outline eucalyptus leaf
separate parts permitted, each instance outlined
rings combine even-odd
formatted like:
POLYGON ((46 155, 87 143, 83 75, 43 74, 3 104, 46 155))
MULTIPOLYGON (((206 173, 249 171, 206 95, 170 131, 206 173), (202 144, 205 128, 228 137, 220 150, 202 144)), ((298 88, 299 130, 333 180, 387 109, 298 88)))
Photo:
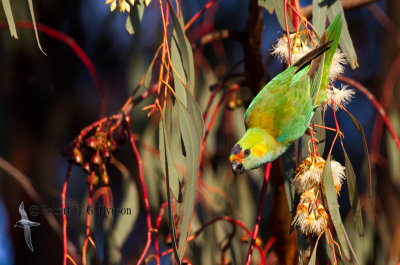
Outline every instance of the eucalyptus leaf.
POLYGON ((317 243, 314 247, 312 254, 308 263, 308 265, 316 265, 316 261, 317 247, 318 246, 317 243))
POLYGON ((369 183, 370 196, 372 196, 372 175, 370 159, 368 149, 367 143, 363 129, 360 123, 351 113, 347 112, 346 113, 348 114, 352 121, 355 127, 355 128, 361 137, 362 139, 363 147, 365 155, 367 159, 368 164, 369 180, 370 180, 369 183))
POLYGON ((186 106, 187 101, 186 96, 186 90, 185 86, 188 82, 184 68, 183 62, 181 54, 182 54, 181 49, 178 42, 176 30, 174 30, 173 33, 171 41, 171 50, 170 48, 171 58, 172 64, 174 68, 173 74, 174 80, 174 87, 176 95, 181 102, 186 106))
POLYGON ((313 21, 313 25, 315 28, 319 36, 323 36, 322 35, 325 30, 326 23, 327 17, 327 8, 328 10, 327 1, 325 0, 313 0, 312 5, 313 21))
MULTIPOLYGON (((195 120, 202 116, 199 107, 192 107, 193 113, 189 110, 178 100, 179 105, 179 118, 181 131, 187 159, 187 176, 185 186, 185 192, 183 202, 183 210, 181 226, 179 230, 180 234, 178 252, 180 261, 184 255, 191 223, 194 208, 197 189, 197 184, 199 168, 201 142, 204 135, 204 126, 198 127, 199 122, 195 120)), ((197 103, 191 93, 188 93, 188 106, 197 105, 197 103)))
POLYGON ((130 35, 133 35, 138 29, 142 20, 144 11, 144 5, 143 0, 136 0, 132 10, 133 11, 129 13, 126 22, 126 29, 130 35))
MULTIPOLYGON (((186 86, 193 94, 195 84, 193 52, 190 43, 187 38, 185 33, 183 19, 182 17, 178 18, 174 10, 170 0, 167 1, 169 5, 174 27, 174 30, 176 34, 176 43, 179 50, 183 68, 185 75, 187 81, 186 86)), ((180 82, 180 80, 173 80, 176 86, 176 82, 180 82)), ((184 106, 187 106, 185 101, 183 101, 184 106)))
POLYGON ((345 159, 345 169, 348 187, 349 196, 350 202, 354 216, 354 220, 359 234, 359 236, 364 236, 365 233, 363 223, 362 217, 361 208, 358 192, 357 183, 356 177, 350 160, 346 151, 344 147, 342 146, 343 151, 345 159))
POLYGON ((170 141, 168 135, 168 129, 164 120, 169 114, 169 112, 164 111, 163 116, 160 121, 159 130, 159 146, 161 163, 161 167, 167 179, 167 183, 170 190, 171 189, 173 195, 179 203, 182 199, 182 194, 180 186, 180 181, 179 176, 176 170, 170 148, 170 141))
MULTIPOLYGON (((271 1, 273 6, 279 23, 283 30, 286 31, 286 25, 284 11, 284 5, 285 1, 281 0, 269 0, 271 1)), ((288 25, 290 33, 294 33, 295 31, 294 29, 291 21, 289 15, 287 16, 288 20, 288 25)), ((286 9, 289 10, 289 9, 290 8, 286 9)))
POLYGON ((160 133, 159 132, 160 138, 159 136, 160 148, 159 146, 160 152, 160 156, 163 170, 166 177, 167 194, 168 208, 169 228, 171 236, 172 245, 174 252, 176 262, 180 265, 180 259, 178 254, 177 241, 174 218, 173 218, 171 206, 171 200, 170 189, 171 191, 170 182, 170 172, 174 172, 171 168, 175 169, 174 167, 169 161, 171 157, 170 154, 168 157, 166 150, 169 149, 167 144, 168 142, 166 138, 166 127, 163 118, 161 118, 159 127, 160 133))
POLYGON ((10 33, 12 38, 18 39, 16 28, 13 16, 11 7, 10 2, 9 0, 2 0, 2 3, 4 11, 6 16, 7 22, 9 26, 10 33))
POLYGON ((116 219, 113 231, 113 238, 115 243, 118 248, 122 248, 125 242, 133 228, 135 224, 138 217, 139 201, 140 199, 137 187, 135 183, 128 170, 127 169, 122 172, 122 178, 123 198, 122 203, 120 209, 130 209, 131 213, 127 212, 127 214, 119 214, 116 219))
POLYGON ((258 5, 265 8, 270 14, 272 14, 274 10, 274 6, 272 2, 273 1, 267 0, 258 0, 258 5))
POLYGON ((283 173, 284 179, 284 184, 289 210, 293 217, 295 213, 296 206, 298 203, 298 197, 296 201, 296 193, 294 187, 295 186, 291 184, 295 176, 296 162, 296 157, 295 144, 292 144, 288 149, 282 156, 283 173))
POLYGON ((333 21, 337 14, 341 13, 342 20, 343 24, 341 36, 339 42, 339 44, 341 48, 346 56, 353 70, 359 66, 358 64, 357 57, 353 44, 348 28, 341 2, 342 1, 336 0, 328 0, 329 2, 327 13, 330 21, 333 21))
POLYGON ((153 69, 154 61, 152 61, 147 70, 146 73, 145 77, 144 82, 145 87, 150 88, 150 84, 152 79, 152 73, 153 69))
POLYGON ((34 10, 32 0, 28 0, 28 2, 30 13, 32 18, 32 22, 34 29, 36 39, 37 43, 38 46, 40 50, 43 54, 47 56, 47 55, 43 50, 39 39, 37 27, 36 23, 34 10))
POLYGON ((297 238, 299 253, 299 261, 300 265, 302 265, 304 264, 304 260, 307 255, 306 254, 307 250, 309 253, 310 248, 309 244, 308 237, 302 233, 298 229, 297 234, 297 238))
POLYGON ((339 207, 336 194, 335 187, 333 179, 331 164, 331 160, 330 155, 326 161, 324 172, 324 177, 323 184, 325 193, 325 197, 328 205, 330 215, 338 237, 339 242, 343 251, 344 256, 348 259, 350 259, 349 247, 348 246, 345 234, 345 229, 340 216, 339 207))

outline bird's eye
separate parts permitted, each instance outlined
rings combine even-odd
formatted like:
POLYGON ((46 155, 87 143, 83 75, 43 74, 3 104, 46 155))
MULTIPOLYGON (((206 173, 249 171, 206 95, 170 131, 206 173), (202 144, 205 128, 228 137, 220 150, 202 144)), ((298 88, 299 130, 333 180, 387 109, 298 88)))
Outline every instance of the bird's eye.
POLYGON ((245 149, 244 152, 244 157, 246 157, 250 155, 250 150, 249 149, 245 149))

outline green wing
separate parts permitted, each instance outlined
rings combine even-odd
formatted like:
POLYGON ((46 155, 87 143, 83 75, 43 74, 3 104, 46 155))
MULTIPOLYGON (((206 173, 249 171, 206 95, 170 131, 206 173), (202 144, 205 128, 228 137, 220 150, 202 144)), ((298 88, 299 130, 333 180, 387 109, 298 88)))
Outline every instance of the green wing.
POLYGON ((266 85, 254 99, 250 105, 245 116, 245 121, 247 128, 257 127, 266 130, 272 136, 278 139, 279 142, 287 143, 295 140, 303 135, 313 115, 313 110, 312 101, 310 95, 310 88, 311 80, 306 73, 309 67, 305 67, 296 74, 297 67, 290 67, 277 76, 266 85))

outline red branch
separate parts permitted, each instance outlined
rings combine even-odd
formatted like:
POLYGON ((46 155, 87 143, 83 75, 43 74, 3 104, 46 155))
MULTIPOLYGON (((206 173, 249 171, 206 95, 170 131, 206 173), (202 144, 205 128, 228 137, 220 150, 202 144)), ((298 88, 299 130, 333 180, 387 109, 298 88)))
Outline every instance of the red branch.
MULTIPOLYGON (((156 228, 157 234, 158 232, 159 234, 159 229, 161 224, 162 218, 163 214, 164 216, 165 209, 168 205, 168 202, 164 202, 161 206, 159 212, 159 213, 156 220, 156 228)), ((161 264, 160 263, 160 258, 159 245, 159 241, 158 234, 157 235, 155 238, 155 245, 156 259, 157 265, 161 264)))
MULTIPOLYGON (((209 226, 217 222, 222 220, 227 221, 239 226, 250 236, 252 235, 251 231, 240 221, 231 217, 227 216, 221 216, 223 217, 218 217, 210 221, 202 226, 201 228, 188 238, 188 242, 193 240, 203 231, 209 226)), ((260 255, 262 264, 265 265, 265 259, 264 254, 259 245, 257 244, 255 245, 260 255)), ((160 256, 164 256, 170 253, 172 253, 173 249, 171 248, 161 253, 160 256)))
MULTIPOLYGON (((88 213, 87 212, 86 219, 86 230, 85 239, 82 252, 82 265, 86 265, 86 257, 87 245, 89 240, 90 232, 90 221, 91 215, 88 213)), ((88 209, 90 209, 92 204, 93 194, 93 183, 95 175, 95 174, 94 170, 90 175, 89 179, 90 183, 88 201, 88 209)))
MULTIPOLYGON (((95 83, 96 87, 101 99, 100 117, 104 117, 106 114, 107 101, 105 93, 101 84, 101 82, 94 65, 91 61, 87 55, 80 46, 76 43, 74 39, 67 35, 50 27, 37 22, 36 21, 37 30, 51 37, 59 40, 63 42, 69 46, 74 52, 86 67, 87 68, 95 83)), ((34 27, 32 21, 16 21, 16 27, 21 28, 26 28, 33 29, 34 27)), ((0 23, 0 28, 4 28, 8 25, 5 23, 0 23)))
POLYGON ((139 173, 139 178, 141 185, 145 206, 146 213, 147 231, 147 241, 143 252, 137 263, 137 264, 141 264, 145 257, 151 244, 151 234, 153 230, 151 222, 150 208, 149 203, 146 185, 144 179, 143 173, 142 160, 141 158, 134 139, 133 134, 128 124, 126 123, 125 122, 125 127, 126 127, 132 148, 135 154, 138 165, 139 173))
POLYGON ((62 202, 63 216, 63 225, 62 223, 63 231, 63 265, 67 265, 67 258, 68 254, 67 243, 68 239, 67 238, 67 224, 66 205, 66 196, 68 184, 68 181, 71 174, 72 165, 69 163, 66 176, 64 181, 63 188, 61 196, 62 202))
MULTIPOLYGON (((293 9, 293 25, 295 30, 297 31, 298 23, 298 16, 296 11, 295 13, 293 9)), ((298 4, 296 2, 296 0, 292 0, 292 1, 291 5, 295 7, 296 7, 297 10, 298 4)))
POLYGON ((288 0, 284 0, 284 14, 286 30, 287 37, 288 41, 289 57, 289 65, 293 64, 292 63, 292 46, 290 38, 290 34, 289 27, 287 7, 288 5, 288 0))
POLYGON ((202 9, 195 14, 185 26, 185 32, 200 16, 216 2, 219 0, 210 0, 202 9))
MULTIPOLYGON (((383 110, 387 111, 388 107, 389 107, 393 92, 400 70, 400 52, 396 57, 388 73, 384 84, 382 90, 382 94, 380 102, 383 110)), ((375 153, 379 153, 380 146, 380 142, 383 126, 382 120, 380 116, 376 116, 372 133, 371 152, 375 154, 375 153)))
POLYGON ((337 79, 338 80, 349 85, 354 87, 364 94, 371 102, 381 116, 391 135, 400 153, 400 142, 392 125, 385 111, 380 104, 367 88, 362 85, 354 80, 350 78, 342 76, 338 76, 337 79))
POLYGON ((263 208, 263 204, 265 196, 267 191, 269 179, 270 175, 271 163, 267 163, 265 169, 265 173, 261 192, 260 196, 259 201, 256 220, 253 230, 252 239, 250 244, 246 261, 246 265, 250 265, 251 260, 254 247, 258 233, 260 223, 261 219, 261 215, 263 208))

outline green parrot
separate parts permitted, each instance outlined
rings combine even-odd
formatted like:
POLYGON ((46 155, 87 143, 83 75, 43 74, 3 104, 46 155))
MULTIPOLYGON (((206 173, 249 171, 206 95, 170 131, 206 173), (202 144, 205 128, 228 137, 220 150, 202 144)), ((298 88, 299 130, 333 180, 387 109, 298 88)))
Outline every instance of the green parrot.
POLYGON ((292 143, 303 135, 310 124, 311 120, 316 109, 326 98, 326 90, 328 86, 330 69, 333 57, 338 45, 342 27, 341 14, 338 14, 331 24, 321 37, 317 48, 312 50, 270 81, 257 95, 250 104, 245 114, 246 133, 233 147, 229 158, 231 163, 232 169, 235 174, 243 173, 243 171, 253 169, 261 166, 276 159, 285 152, 292 143))

